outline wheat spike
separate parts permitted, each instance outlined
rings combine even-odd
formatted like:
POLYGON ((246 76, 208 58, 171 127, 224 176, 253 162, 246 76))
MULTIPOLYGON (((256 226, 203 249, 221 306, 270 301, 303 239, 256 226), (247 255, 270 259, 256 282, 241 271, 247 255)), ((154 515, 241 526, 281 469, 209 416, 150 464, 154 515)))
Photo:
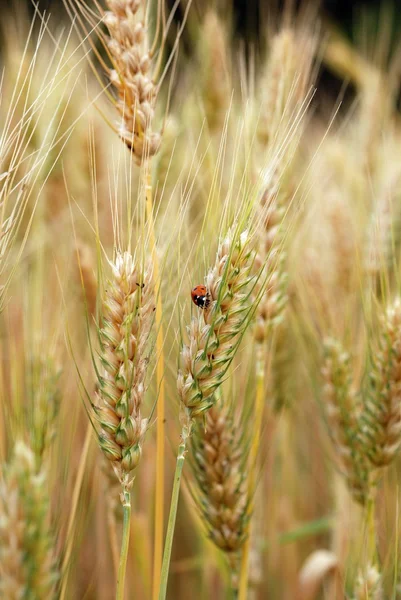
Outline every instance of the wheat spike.
POLYGON ((255 262, 255 270, 263 273, 255 286, 254 294, 256 298, 260 294, 262 286, 264 287, 256 312, 255 338, 258 343, 262 343, 266 340, 271 329, 281 321, 287 302, 287 275, 285 265, 285 253, 283 249, 283 221, 285 213, 285 207, 279 199, 278 187, 272 184, 267 187, 262 195, 259 208, 259 249, 255 262))
POLYGON ((227 556, 232 570, 233 588, 237 587, 236 582, 239 554, 247 535, 247 522, 250 518, 247 512, 248 500, 246 473, 244 467, 247 454, 243 447, 243 439, 238 428, 234 426, 232 415, 228 406, 219 401, 206 413, 204 426, 198 423, 192 439, 193 455, 192 468, 197 485, 194 489, 194 495, 209 537, 227 556))
POLYGON ((99 441, 100 446, 106 456, 112 463, 121 482, 127 482, 129 474, 137 465, 140 459, 143 439, 148 425, 148 419, 141 417, 141 406, 145 391, 145 380, 148 363, 146 352, 153 320, 154 302, 151 271, 138 268, 131 254, 127 252, 117 254, 115 261, 111 264, 112 276, 108 284, 102 305, 103 324, 99 331, 99 336, 102 343, 101 360, 105 372, 100 376, 97 397, 97 404, 94 408, 97 420, 100 426, 99 441))
POLYGON ((37 469, 35 465, 35 456, 31 449, 21 441, 15 444, 14 454, 10 463, 5 467, 0 487, 0 597, 9 600, 19 600, 23 598, 38 598, 48 600, 54 599, 58 575, 56 565, 55 542, 50 525, 47 473, 44 468, 37 469))
POLYGON ((181 368, 178 373, 177 384, 179 396, 182 403, 184 420, 190 421, 200 416, 214 404, 214 393, 221 384, 224 376, 235 354, 238 344, 247 325, 250 309, 249 297, 255 253, 252 247, 249 232, 245 230, 238 238, 232 229, 219 246, 214 267, 209 272, 206 278, 206 286, 209 296, 209 306, 193 318, 188 329, 189 342, 181 349, 181 368))
POLYGON ((323 389, 324 407, 329 427, 329 431, 339 459, 340 466, 349 488, 355 500, 361 504, 365 504, 369 490, 369 471, 368 464, 361 450, 359 439, 358 418, 358 409, 355 396, 352 391, 352 374, 349 355, 337 340, 330 338, 325 341, 325 355, 322 373, 324 382, 323 389))
POLYGON ((369 389, 366 395, 366 400, 361 417, 361 437, 368 456, 374 466, 381 467, 388 465, 393 459, 401 444, 401 299, 397 297, 380 321, 380 336, 376 347, 372 349, 372 367, 370 373, 369 389))
POLYGON ((114 67, 109 73, 110 82, 116 89, 118 95, 117 108, 121 116, 120 136, 132 152, 139 165, 144 159, 155 155, 159 148, 161 138, 160 134, 152 131, 152 125, 158 88, 153 80, 152 67, 152 58, 149 49, 147 26, 143 16, 146 12, 146 3, 142 0, 107 0, 108 11, 104 13, 104 21, 109 33, 108 47, 114 67))
POLYGON ((368 565, 364 571, 358 575, 354 592, 354 600, 383 600, 384 596, 380 574, 376 566, 368 565))

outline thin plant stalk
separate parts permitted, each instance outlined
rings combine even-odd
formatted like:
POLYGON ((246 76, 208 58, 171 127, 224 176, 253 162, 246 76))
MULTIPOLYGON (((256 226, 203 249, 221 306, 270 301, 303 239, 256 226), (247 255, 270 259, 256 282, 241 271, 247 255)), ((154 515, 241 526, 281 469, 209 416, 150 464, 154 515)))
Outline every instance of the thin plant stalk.
POLYGON ((365 517, 365 524, 367 540, 367 549, 366 564, 377 564, 376 543, 375 512, 375 508, 376 488, 375 481, 371 485, 367 502, 365 517))
POLYGON ((118 573, 119 558, 117 538, 116 529, 116 520, 114 515, 109 507, 107 511, 107 520, 108 526, 109 538, 111 549, 112 559, 114 570, 115 577, 118 573))
MULTIPOLYGON (((238 596, 239 592, 238 583, 236 586, 234 582, 233 583, 233 578, 231 575, 230 580, 230 587, 229 596, 230 600, 238 600, 238 596)), ((236 563, 236 558, 232 557, 229 561, 231 572, 232 573, 237 573, 238 571, 238 566, 236 563)))
MULTIPOLYGON (((250 516, 253 511, 254 499, 254 494, 256 486, 257 464, 257 459, 259 451, 264 408, 265 390, 264 348, 263 344, 257 344, 256 371, 256 387, 255 410, 255 434, 252 441, 249 458, 250 462, 250 467, 248 483, 248 487, 250 494, 250 499, 248 511, 250 516)), ((250 527, 251 519, 249 519, 248 526, 248 534, 244 546, 241 559, 239 585, 238 596, 238 600, 246 600, 248 587, 250 546, 251 541, 250 534, 250 527)))
POLYGON ((157 440, 156 455, 155 513, 154 546, 153 575, 153 600, 157 599, 162 561, 163 549, 164 515, 164 495, 165 429, 165 394, 164 371, 164 334, 162 322, 162 310, 161 285, 154 224, 151 174, 149 164, 146 169, 145 181, 146 215, 149 228, 150 243, 154 278, 155 295, 156 299, 155 324, 157 332, 156 345, 157 364, 156 369, 156 383, 158 393, 156 435, 157 440))
POLYGON ((73 539, 72 532, 75 521, 79 498, 86 467, 87 458, 92 438, 92 426, 89 422, 87 429, 79 467, 73 493, 72 504, 68 526, 67 535, 66 551, 63 559, 61 573, 62 571, 62 584, 60 594, 60 600, 64 600, 66 593, 68 580, 69 566, 73 545, 73 539))
POLYGON ((124 499, 123 504, 123 530, 121 550, 117 582, 116 600, 124 600, 124 596, 125 576, 129 545, 130 531, 131 507, 131 498, 129 490, 125 489, 123 492, 124 499))
POLYGON ((174 477, 174 481, 167 530, 163 557, 163 561, 160 579, 159 600, 165 600, 166 596, 172 547, 175 527, 181 480, 182 473, 185 460, 186 446, 191 433, 190 429, 186 426, 184 426, 181 435, 181 442, 179 446, 174 477))

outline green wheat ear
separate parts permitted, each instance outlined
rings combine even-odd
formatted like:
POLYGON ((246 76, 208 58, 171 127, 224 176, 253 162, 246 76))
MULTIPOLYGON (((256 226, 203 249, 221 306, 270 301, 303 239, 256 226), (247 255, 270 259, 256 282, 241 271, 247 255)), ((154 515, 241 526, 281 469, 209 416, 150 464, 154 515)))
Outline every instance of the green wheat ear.
POLYGON ((44 467, 37 469, 35 456, 32 450, 22 441, 15 443, 14 453, 9 464, 5 465, 2 480, 0 484, 0 597, 9 599, 18 598, 39 598, 49 600, 55 598, 57 582, 59 578, 55 548, 55 538, 51 528, 47 473, 44 467))
POLYGON ((368 388, 364 395, 365 401, 360 420, 361 434, 361 441, 373 466, 382 467, 389 465, 393 460, 401 445, 401 298, 396 298, 380 319, 378 339, 373 341, 371 349, 372 362, 369 375, 368 388))
POLYGON ((181 366, 177 379, 177 385, 182 408, 182 419, 188 423, 200 417, 215 404, 214 394, 220 386, 237 350, 241 338, 249 324, 251 311, 250 294, 254 277, 252 270, 255 258, 255 252, 249 232, 245 231, 238 235, 233 228, 220 244, 217 252, 215 264, 206 276, 206 285, 210 298, 210 304, 208 308, 198 312, 187 328, 188 343, 183 345, 181 352, 181 366))
POLYGON ((329 430, 339 461, 339 467, 355 500, 362 505, 366 504, 369 494, 369 480, 370 466, 367 460, 365 451, 361 445, 359 437, 359 425, 358 420, 360 408, 356 401, 356 397, 352 390, 352 367, 349 354, 344 350, 338 340, 329 338, 325 340, 324 353, 324 360, 322 369, 323 383, 323 398, 325 414, 328 422, 329 430))
POLYGON ((98 331, 99 339, 101 343, 100 360, 104 372, 98 374, 98 390, 96 394, 97 401, 93 408, 98 428, 98 442, 106 458, 111 462, 120 481, 127 483, 129 475, 137 466, 141 456, 143 440, 148 426, 148 419, 141 416, 141 407, 145 391, 145 380, 149 361, 146 353, 153 323, 154 307, 154 294, 151 268, 143 269, 137 266, 132 255, 126 252, 117 254, 116 259, 111 264, 112 273, 102 303, 101 326, 98 331))

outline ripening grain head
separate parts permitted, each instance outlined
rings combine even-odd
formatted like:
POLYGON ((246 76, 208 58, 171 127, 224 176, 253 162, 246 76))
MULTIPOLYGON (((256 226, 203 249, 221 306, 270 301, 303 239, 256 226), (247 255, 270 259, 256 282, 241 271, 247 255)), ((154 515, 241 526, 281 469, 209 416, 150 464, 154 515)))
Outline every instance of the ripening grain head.
POLYGON ((193 494, 208 536, 218 548, 226 554, 231 571, 232 587, 236 589, 240 553, 248 533, 247 525, 250 517, 248 513, 249 497, 247 481, 246 461, 247 457, 245 428, 234 423, 232 409, 225 401, 221 399, 207 411, 204 423, 198 423, 192 438, 192 455, 191 464, 194 477, 193 494))
POLYGON ((49 501, 47 473, 45 468, 36 469, 35 456, 31 449, 21 441, 15 443, 13 456, 9 464, 4 467, 0 484, 0 597, 12 600, 29 597, 40 598, 44 600, 50 600, 55 597, 58 577, 55 548, 55 538, 50 525, 50 505, 49 501))
POLYGON ((145 392, 147 367, 149 362, 147 353, 150 333, 154 317, 154 300, 151 269, 141 267, 129 252, 117 253, 115 260, 111 264, 111 273, 102 303, 101 325, 99 331, 101 345, 100 358, 103 369, 98 375, 98 390, 96 396, 95 416, 100 429, 98 436, 100 446, 105 455, 112 463, 115 471, 121 482, 128 483, 129 474, 137 466, 141 456, 143 440, 148 426, 148 419, 142 416, 141 407, 145 392))
POLYGON ((232 229, 219 245, 215 263, 205 278, 205 283, 209 296, 209 304, 204 310, 198 309, 188 328, 188 342, 183 345, 181 352, 181 364, 177 380, 178 391, 182 405, 182 419, 187 424, 199 417, 215 403, 214 394, 221 384, 235 354, 242 336, 249 322, 250 306, 249 296, 253 277, 252 270, 255 254, 250 233, 246 230, 239 235, 232 229))
POLYGON ((361 416, 361 435, 368 457, 374 466, 381 467, 388 465, 394 458, 401 444, 401 299, 397 297, 380 320, 378 340, 372 346, 372 365, 369 375, 369 386, 366 391, 366 395, 363 412, 361 416))
POLYGON ((154 79, 154 59, 149 47, 148 29, 149 25, 146 19, 146 3, 142 0, 107 0, 109 10, 104 13, 103 20, 109 32, 107 46, 113 65, 113 69, 109 71, 110 82, 117 92, 117 101, 116 106, 121 117, 121 122, 119 132, 122 139, 132 151, 136 161, 140 164, 144 158, 153 156, 160 147, 160 134, 152 131, 152 125, 158 89, 154 79))
POLYGON ((333 441, 340 467, 349 488, 355 500, 362 504, 366 502, 369 489, 369 468, 363 451, 360 444, 358 422, 359 410, 356 398, 352 388, 352 367, 349 354, 345 351, 337 340, 327 339, 325 343, 325 355, 322 369, 323 383, 323 396, 324 408, 329 428, 329 432, 333 441))

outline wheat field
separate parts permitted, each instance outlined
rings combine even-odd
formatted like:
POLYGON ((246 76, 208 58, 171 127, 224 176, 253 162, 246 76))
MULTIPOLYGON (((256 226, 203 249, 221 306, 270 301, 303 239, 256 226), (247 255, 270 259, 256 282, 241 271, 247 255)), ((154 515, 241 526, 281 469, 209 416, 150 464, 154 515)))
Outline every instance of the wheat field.
POLYGON ((401 190, 400 49, 391 36, 392 10, 384 8, 374 26, 361 15, 353 44, 313 3, 266 14, 258 41, 237 38, 231 1, 65 0, 63 24, 47 12, 3 11, 0 26, 0 598, 6 600, 210 599, 293 600, 395 600, 401 597, 401 571, 399 526, 401 419, 401 190), (336 78, 338 91, 326 91, 324 73, 336 78))

